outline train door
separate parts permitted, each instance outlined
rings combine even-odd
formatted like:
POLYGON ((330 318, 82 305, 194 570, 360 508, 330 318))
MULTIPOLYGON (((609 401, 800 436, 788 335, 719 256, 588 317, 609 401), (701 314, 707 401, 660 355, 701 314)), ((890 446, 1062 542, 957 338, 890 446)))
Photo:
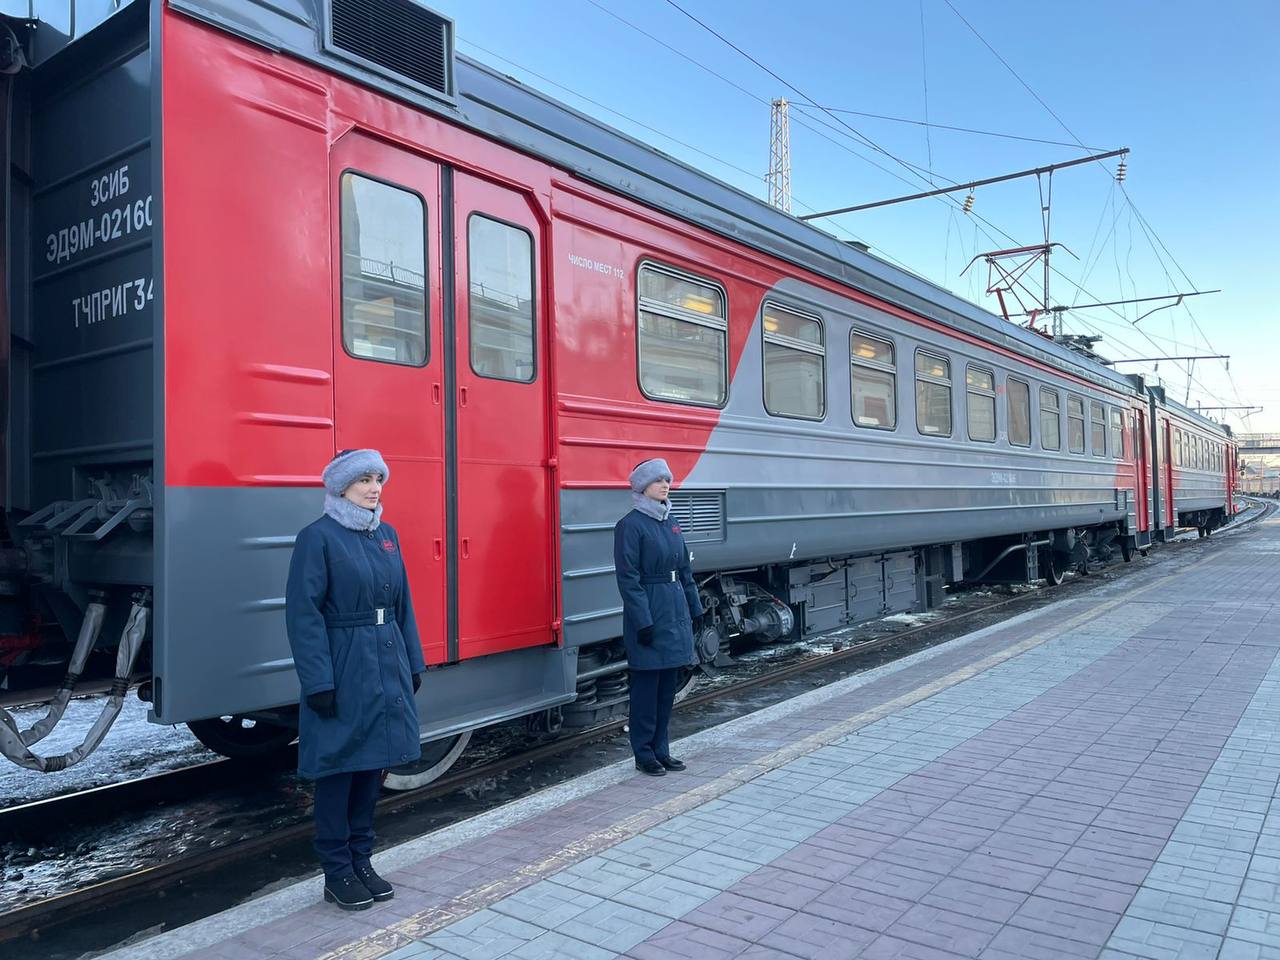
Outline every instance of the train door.
POLYGON ((542 223, 525 195, 460 172, 454 176, 454 292, 456 323, 457 557, 457 659, 555 642, 555 581, 551 443, 548 404, 549 368, 542 223))
POLYGON ((441 168, 433 162, 357 133, 349 133, 334 146, 332 156, 332 252, 334 267, 334 427, 336 449, 371 447, 381 450, 391 474, 385 497, 387 517, 399 533, 410 582, 424 655, 429 664, 447 660, 447 582, 444 391, 447 383, 447 359, 443 344, 441 168))
POLYGON ((1136 493, 1138 530, 1149 534, 1152 527, 1151 514, 1151 477, 1148 452, 1149 436, 1146 427, 1146 415, 1143 409, 1134 409, 1135 422, 1133 435, 1134 439, 1135 462, 1137 489, 1136 493))
POLYGON ((1165 527, 1171 529, 1176 527, 1177 519, 1174 501, 1174 468, 1172 456, 1172 422, 1166 419, 1164 423, 1163 437, 1164 455, 1162 476, 1164 484, 1166 511, 1165 527))

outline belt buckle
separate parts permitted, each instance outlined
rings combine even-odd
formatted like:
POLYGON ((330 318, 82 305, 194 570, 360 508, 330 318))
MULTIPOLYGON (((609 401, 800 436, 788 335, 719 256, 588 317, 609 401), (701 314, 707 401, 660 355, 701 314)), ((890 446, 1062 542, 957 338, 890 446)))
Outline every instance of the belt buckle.
POLYGON ((385 625, 385 608, 375 608, 376 620, 376 625, 385 625))

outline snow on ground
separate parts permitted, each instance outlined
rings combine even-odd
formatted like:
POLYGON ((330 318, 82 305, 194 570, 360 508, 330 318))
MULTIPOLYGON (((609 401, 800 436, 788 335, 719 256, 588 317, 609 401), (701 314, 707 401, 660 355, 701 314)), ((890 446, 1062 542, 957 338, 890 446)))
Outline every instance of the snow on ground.
POLYGON ((899 613, 882 618, 879 622, 899 624, 909 626, 915 626, 927 623, 941 618, 943 614, 937 611, 919 613, 899 613))
MULTIPOLYGON (((96 751, 78 765, 63 771, 47 774, 17 766, 0 756, 0 808, 33 801, 217 759, 217 755, 203 747, 184 726, 170 727, 151 723, 147 719, 148 705, 131 696, 126 699, 119 716, 96 751)), ((34 746, 34 751, 42 755, 60 754, 78 745, 100 713, 107 699, 103 695, 72 700, 58 726, 47 739, 34 746)), ((28 729, 46 713, 46 707, 28 707, 11 710, 20 730, 28 729)))

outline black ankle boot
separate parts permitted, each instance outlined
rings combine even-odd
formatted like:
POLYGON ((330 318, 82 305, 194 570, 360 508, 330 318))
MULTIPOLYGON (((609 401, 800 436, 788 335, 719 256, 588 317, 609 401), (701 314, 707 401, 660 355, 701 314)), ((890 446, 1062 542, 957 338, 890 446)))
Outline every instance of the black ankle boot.
POLYGON ((324 901, 334 903, 341 909, 351 911, 368 909, 373 905, 374 897, 354 874, 337 878, 326 878, 324 890, 324 901))
POLYGON ((354 864, 355 875, 372 896, 374 901, 381 902, 392 899, 394 895, 394 889, 392 885, 377 874, 369 861, 361 864, 354 864))
POLYGON ((682 771, 686 769, 685 763, 677 759, 670 757, 658 758, 658 762, 668 771, 682 771))
POLYGON ((637 770, 651 776, 665 776, 666 770, 662 764, 655 760, 644 760, 636 759, 635 766, 637 770))

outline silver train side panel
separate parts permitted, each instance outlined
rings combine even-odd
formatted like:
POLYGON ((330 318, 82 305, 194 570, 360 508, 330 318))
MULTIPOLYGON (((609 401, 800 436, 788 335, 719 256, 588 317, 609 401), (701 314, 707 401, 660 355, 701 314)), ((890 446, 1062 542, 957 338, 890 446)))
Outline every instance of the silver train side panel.
MULTIPOLYGON (((692 494, 706 505, 689 539, 695 573, 844 556, 872 555, 921 546, 1120 521, 1134 517, 1133 480, 1120 478, 1121 460, 1043 450, 1038 446, 1038 385, 1052 386, 1061 393, 1065 444, 1065 394, 1102 400, 1102 394, 1027 365, 798 282, 783 281, 768 297, 819 313, 824 322, 826 349, 826 417, 820 422, 771 417, 763 410, 760 317, 758 312, 730 387, 730 398, 701 458, 677 491, 676 500, 692 494), (878 431, 853 426, 847 343, 853 328, 892 339, 897 347, 897 431, 878 431), (984 444, 967 439, 964 368, 969 361, 994 370, 1001 390, 1010 372, 1032 384, 1033 447, 1018 447, 1008 443, 1005 405, 998 405, 997 441, 984 444), (914 353, 917 347, 943 353, 952 360, 952 438, 924 437, 915 430, 914 353)), ((590 643, 620 634, 620 604, 612 569, 612 526, 631 507, 626 490, 576 489, 561 494, 565 642, 590 643)))
MULTIPOLYGON (((165 548, 159 554, 165 588, 156 594, 153 719, 166 724, 296 704, 299 692, 284 626, 284 592, 294 534, 319 514, 321 495, 318 489, 167 488, 163 524, 165 548)), ((575 691, 576 651, 549 646, 484 657, 428 671, 418 698, 424 738, 432 738, 501 721, 572 700, 575 691)))

